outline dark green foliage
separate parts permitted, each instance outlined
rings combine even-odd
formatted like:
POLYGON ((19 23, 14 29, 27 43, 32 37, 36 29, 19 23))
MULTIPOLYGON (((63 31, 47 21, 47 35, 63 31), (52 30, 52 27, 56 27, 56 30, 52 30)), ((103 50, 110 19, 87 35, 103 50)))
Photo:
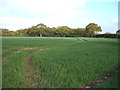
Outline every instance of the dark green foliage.
POLYGON ((44 36, 45 37, 80 37, 89 36, 89 37, 93 36, 94 31, 101 31, 101 30, 100 26, 97 26, 97 24, 91 23, 90 24, 85 27, 87 28, 78 28, 76 29, 70 28, 67 26, 58 26, 56 29, 55 27, 51 28, 47 26, 44 24, 40 23, 40 24, 24 29, 22 29, 15 31, 10 31, 8 30, 7 32, 3 32, 3 34, 1 35, 6 36, 27 36, 40 37, 44 36))
POLYGON ((92 23, 88 24, 85 28, 75 28, 77 29, 70 28, 67 26, 58 26, 56 29, 55 27, 51 28, 41 23, 40 24, 33 26, 29 28, 17 30, 18 31, 10 31, 7 29, 0 29, 0 32, 1 30, 3 36, 26 36, 39 37, 43 37, 41 36, 46 37, 95 37, 100 38, 98 37, 107 38, 120 38, 119 29, 116 33, 118 34, 104 33, 106 34, 97 34, 97 33, 102 31, 100 26, 96 25, 98 24, 92 23))
POLYGON ((76 28, 78 29, 73 29, 73 33, 71 35, 75 37, 84 37, 85 35, 85 29, 83 28, 76 28))
POLYGON ((101 32, 102 31, 101 27, 94 23, 91 23, 87 25, 85 29, 85 32, 86 36, 91 36, 92 38, 95 33, 96 32, 101 32))
POLYGON ((65 26, 60 26, 56 28, 56 32, 58 36, 59 35, 61 37, 69 36, 69 35, 72 31, 69 27, 65 26))
POLYGON ((120 38, 120 34, 98 34, 94 35, 94 37, 101 38, 120 38))

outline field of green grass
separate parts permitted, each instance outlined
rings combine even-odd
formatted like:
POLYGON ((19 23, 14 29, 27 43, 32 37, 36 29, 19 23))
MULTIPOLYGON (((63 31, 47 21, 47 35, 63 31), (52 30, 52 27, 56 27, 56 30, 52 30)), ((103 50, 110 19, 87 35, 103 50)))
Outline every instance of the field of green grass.
POLYGON ((76 37, 72 38, 68 37, 3 37, 2 40, 2 55, 3 59, 2 64, 3 72, 3 79, 2 83, 3 88, 34 88, 79 88, 88 83, 100 78, 118 67, 118 41, 117 39, 91 38, 80 38, 76 37))

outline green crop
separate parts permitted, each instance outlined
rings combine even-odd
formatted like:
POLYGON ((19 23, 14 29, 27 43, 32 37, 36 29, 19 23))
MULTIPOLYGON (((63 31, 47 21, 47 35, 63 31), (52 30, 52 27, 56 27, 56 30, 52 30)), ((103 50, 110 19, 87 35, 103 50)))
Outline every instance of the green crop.
POLYGON ((82 38, 52 37, 3 37, 3 87, 11 87, 15 88, 16 87, 18 88, 29 87, 28 82, 29 82, 27 78, 26 79, 26 74, 24 73, 25 69, 23 64, 25 59, 28 55, 32 55, 31 58, 32 56, 30 63, 31 63, 31 67, 33 66, 37 75, 34 77, 31 76, 34 82, 38 82, 37 83, 36 87, 43 88, 79 88, 88 83, 100 78, 118 67, 118 40, 116 39, 92 38, 82 38), (25 50, 22 48, 32 48, 34 49, 29 50, 25 50), (35 46, 36 48, 35 50, 34 48, 35 46), (17 53, 14 51, 18 51, 17 53))

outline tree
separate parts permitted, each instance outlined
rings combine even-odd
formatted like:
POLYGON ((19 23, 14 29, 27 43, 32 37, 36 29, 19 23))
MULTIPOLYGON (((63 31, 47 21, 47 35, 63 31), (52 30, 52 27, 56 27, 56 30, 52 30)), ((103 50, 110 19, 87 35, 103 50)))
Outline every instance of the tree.
POLYGON ((58 35, 63 37, 68 36, 69 36, 69 34, 71 31, 71 29, 67 26, 58 26, 56 29, 57 36, 58 35))
POLYGON ((39 31, 37 31, 40 37, 42 37, 44 33, 45 34, 46 33, 45 29, 48 27, 42 23, 39 24, 34 27, 39 31))
POLYGON ((47 26, 42 23, 38 24, 34 27, 41 28, 46 28, 47 26))
POLYGON ((85 33, 85 29, 83 28, 76 28, 78 29, 74 29, 74 36, 79 37, 83 37, 85 33))
POLYGON ((55 32, 55 30, 57 29, 48 27, 46 28, 45 28, 44 32, 44 36, 50 37, 48 36, 54 36, 55 32))
POLYGON ((102 31, 101 27, 94 23, 92 23, 88 24, 85 28, 85 32, 86 36, 91 36, 92 38, 95 33, 96 32, 101 32, 102 31))
POLYGON ((18 32, 20 36, 27 36, 28 34, 27 35, 28 29, 27 28, 25 29, 20 29, 16 31, 18 32))
POLYGON ((10 34, 8 29, 6 29, 0 28, 0 37, 1 35, 4 36, 9 36, 10 34))
POLYGON ((27 34, 31 36, 38 36, 43 37, 41 36, 45 35, 47 26, 41 23, 35 26, 33 26, 27 29, 27 34))

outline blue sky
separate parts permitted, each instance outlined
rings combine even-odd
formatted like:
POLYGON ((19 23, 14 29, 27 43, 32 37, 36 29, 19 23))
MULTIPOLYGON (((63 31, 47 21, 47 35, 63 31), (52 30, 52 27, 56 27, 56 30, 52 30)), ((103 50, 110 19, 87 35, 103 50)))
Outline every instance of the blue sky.
POLYGON ((10 30, 15 30, 27 28, 40 23, 44 23, 46 25, 50 27, 64 26, 68 26, 72 28, 83 28, 90 23, 96 23, 100 26, 101 26, 103 31, 100 33, 104 33, 109 32, 114 33, 117 31, 118 27, 118 1, 120 0, 0 0, 0 28, 7 28, 10 30))

